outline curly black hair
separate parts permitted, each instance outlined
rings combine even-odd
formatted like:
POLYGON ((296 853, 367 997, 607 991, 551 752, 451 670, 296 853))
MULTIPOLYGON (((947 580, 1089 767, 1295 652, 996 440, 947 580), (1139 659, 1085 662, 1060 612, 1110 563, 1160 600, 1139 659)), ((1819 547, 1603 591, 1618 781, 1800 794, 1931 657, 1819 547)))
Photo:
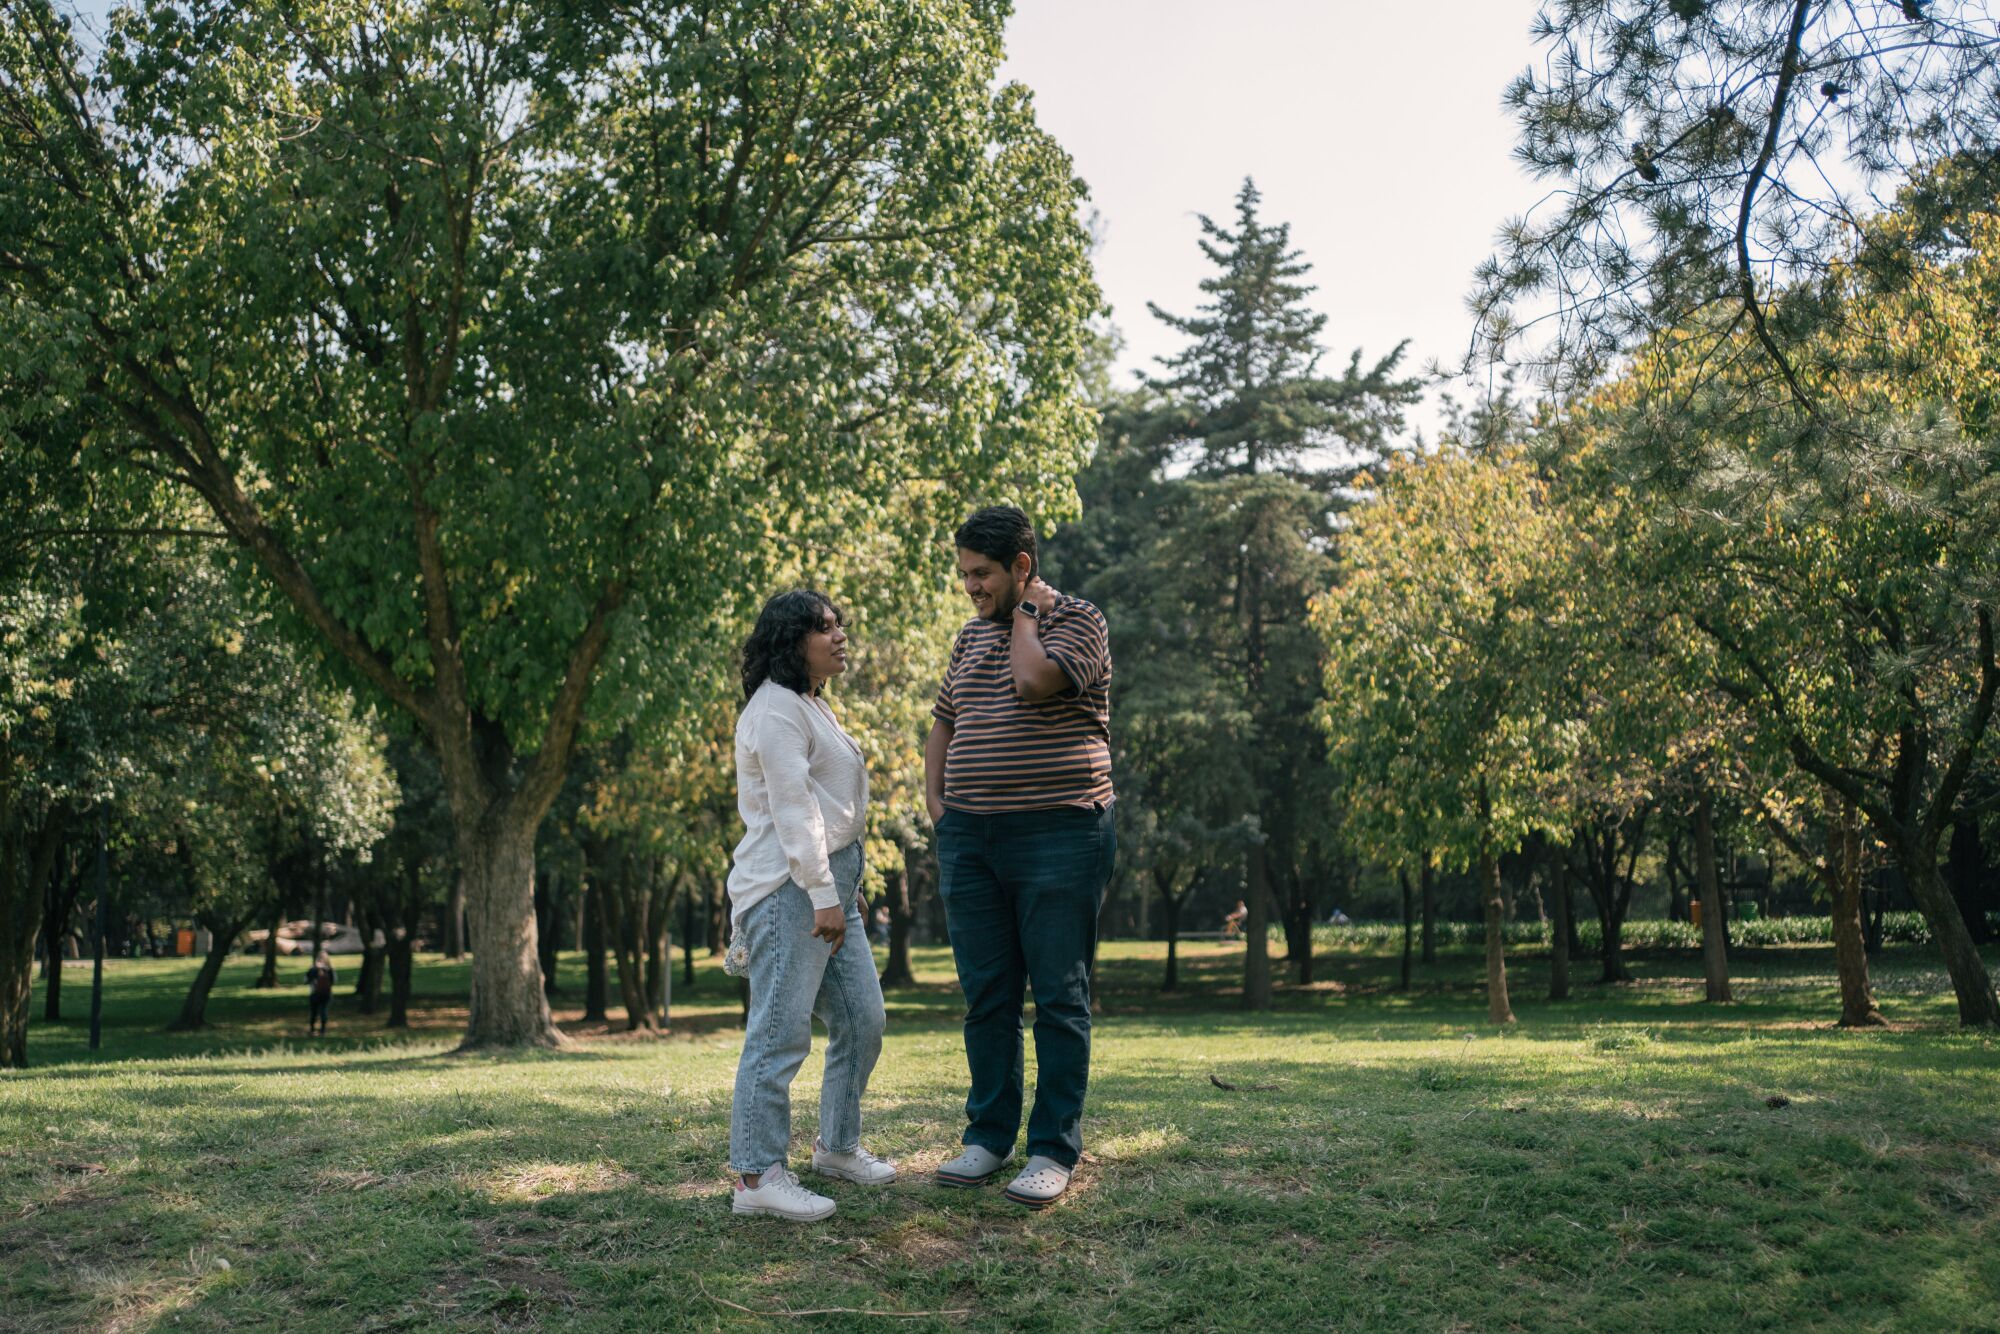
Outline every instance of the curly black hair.
POLYGON ((836 624, 842 623, 841 610, 825 595, 815 590, 801 589, 776 594, 765 603, 742 650, 742 682, 747 701, 767 679, 802 694, 814 693, 804 654, 806 636, 823 628, 825 613, 832 612, 836 624))
POLYGON ((1040 575, 1036 536, 1032 523, 1024 511, 1009 504, 984 508, 971 515, 957 529, 954 539, 957 548, 978 552, 1010 570, 1017 556, 1025 552, 1030 558, 1030 577, 1040 575))

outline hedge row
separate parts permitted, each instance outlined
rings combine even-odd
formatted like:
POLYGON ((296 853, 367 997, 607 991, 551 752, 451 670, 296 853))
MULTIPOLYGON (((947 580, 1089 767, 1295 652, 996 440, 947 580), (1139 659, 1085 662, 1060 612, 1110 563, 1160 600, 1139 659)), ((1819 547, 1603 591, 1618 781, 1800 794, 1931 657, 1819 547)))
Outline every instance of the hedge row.
MULTIPOLYGON (((1830 916, 1801 916, 1738 919, 1730 924, 1730 939, 1734 945, 1750 947, 1832 943, 1830 916)), ((1626 948, 1700 948, 1700 933, 1690 923, 1656 919, 1636 919, 1625 922, 1622 939, 1626 948)), ((1402 929, 1401 923, 1369 920, 1342 926, 1319 925, 1314 928, 1315 942, 1324 945, 1366 946, 1376 948, 1400 948, 1402 929)), ((1882 931, 1885 943, 1928 944, 1931 936, 1922 914, 1915 912, 1884 913, 1882 931)), ((1435 927, 1438 944, 1484 946, 1485 934, 1483 922, 1439 921, 1435 927)), ((1538 921, 1517 921, 1506 924, 1506 940, 1509 945, 1546 946, 1551 942, 1551 924, 1538 921)), ((1585 954, 1595 954, 1600 949, 1601 927, 1594 917, 1578 921, 1578 932, 1585 954)))

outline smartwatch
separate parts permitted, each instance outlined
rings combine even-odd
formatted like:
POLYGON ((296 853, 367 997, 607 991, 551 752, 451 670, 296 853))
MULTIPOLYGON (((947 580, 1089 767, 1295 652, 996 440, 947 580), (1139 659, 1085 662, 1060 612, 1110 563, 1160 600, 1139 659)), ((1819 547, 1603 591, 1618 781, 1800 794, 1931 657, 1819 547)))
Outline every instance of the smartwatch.
POLYGON ((1031 620, 1038 621, 1039 615, 1039 607, 1033 602, 1023 600, 1016 603, 1016 611, 1026 615, 1031 620))

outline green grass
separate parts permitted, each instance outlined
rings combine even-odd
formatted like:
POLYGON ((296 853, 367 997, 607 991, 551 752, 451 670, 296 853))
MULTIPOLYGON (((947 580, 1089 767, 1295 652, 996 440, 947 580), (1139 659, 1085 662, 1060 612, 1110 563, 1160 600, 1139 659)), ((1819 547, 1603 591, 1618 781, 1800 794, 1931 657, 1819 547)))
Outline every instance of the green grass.
MULTIPOLYGON (((866 1108, 871 1146, 902 1163, 904 1180, 881 1192, 835 1184, 836 1218, 810 1228, 728 1214, 725 1167, 729 1097, 740 1040, 734 987, 703 958, 698 985, 677 992, 671 1037, 586 1036, 575 1053, 507 1058, 449 1056, 466 982, 462 966, 423 961, 416 1031, 392 1038, 340 997, 330 1038, 305 1039, 303 990, 252 992, 253 959, 225 972, 204 1035, 165 1036, 192 962, 118 962, 108 968, 105 1049, 84 1050, 88 969, 68 973, 71 1022, 31 1029, 31 1070, 0 1075, 0 1329, 697 1329, 770 1323, 732 1308, 964 1312, 896 1322, 898 1328, 1481 1329, 2000 1328, 2000 1056, 1994 1036, 1955 1031, 1948 987, 1928 950, 1898 946, 1876 965, 1889 1031, 1837 1031, 1830 949, 1808 945, 1738 958, 1738 1005, 1702 1005, 1697 961, 1683 952, 1638 952, 1635 983, 1545 1003, 1540 962, 1523 954, 1513 972, 1520 1025, 1504 1035, 1484 1025, 1477 954, 1455 949, 1398 994, 1388 953, 1328 947, 1313 988, 1282 988, 1274 1013, 1249 1017, 1234 1007, 1240 945, 1187 946, 1180 995, 1158 996, 1159 945, 1106 945, 1085 1162, 1068 1200, 1033 1216, 986 1192, 943 1192, 923 1175, 955 1148, 965 1081, 948 955, 919 951, 920 987, 890 995, 891 1033, 866 1108)), ((798 1142, 810 1143, 819 1067, 815 1056, 794 1089, 798 1142)), ((836 1314, 787 1324, 856 1329, 878 1321, 836 1314)))

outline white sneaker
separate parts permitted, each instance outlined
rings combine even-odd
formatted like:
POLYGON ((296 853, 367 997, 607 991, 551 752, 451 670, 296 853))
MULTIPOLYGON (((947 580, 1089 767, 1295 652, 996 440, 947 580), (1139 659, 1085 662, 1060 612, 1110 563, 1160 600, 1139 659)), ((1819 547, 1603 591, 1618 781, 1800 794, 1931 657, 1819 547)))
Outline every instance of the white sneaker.
POLYGON ((832 1214, 836 1208, 835 1201, 804 1188, 788 1168, 778 1165, 761 1174, 759 1186, 749 1187, 740 1175, 736 1178, 732 1203, 732 1213, 740 1215, 764 1214, 782 1217, 794 1221, 816 1221, 832 1214))
POLYGON ((825 1149, 816 1137, 811 1160, 811 1169, 822 1175, 863 1185, 878 1186, 890 1184, 897 1179, 897 1170, 893 1164, 878 1158, 860 1145, 848 1152, 838 1153, 825 1149))

